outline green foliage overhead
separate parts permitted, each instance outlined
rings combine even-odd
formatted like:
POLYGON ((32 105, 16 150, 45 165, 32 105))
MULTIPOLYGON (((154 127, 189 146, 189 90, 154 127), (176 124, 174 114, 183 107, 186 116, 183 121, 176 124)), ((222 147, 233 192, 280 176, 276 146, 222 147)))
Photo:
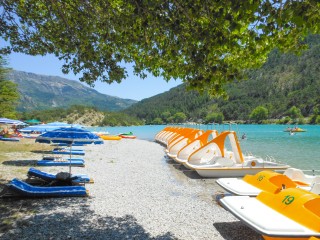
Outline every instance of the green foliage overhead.
POLYGON ((122 81, 127 75, 126 70, 120 65, 124 62, 133 62, 135 74, 145 78, 147 72, 157 76, 163 76, 166 80, 180 78, 191 88, 217 95, 223 93, 223 84, 243 77, 246 69, 257 67, 264 63, 269 52, 276 47, 282 50, 298 50, 302 48, 301 40, 309 33, 320 33, 320 3, 316 0, 306 0, 302 1, 288 0, 261 1, 257 0, 243 1, 213 1, 191 0, 182 1, 134 0, 107 0, 86 1, 80 0, 66 1, 26 0, 2 0, 1 6, 0 31, 1 35, 11 46, 1 48, 2 53, 12 51, 35 55, 53 54, 65 62, 62 69, 64 73, 72 72, 82 74, 81 80, 91 85, 98 80, 109 83, 122 81))
POLYGON ((17 85, 7 79, 7 75, 6 75, 9 70, 10 69, 5 68, 6 62, 4 58, 0 54, 0 115, 1 117, 14 118, 16 117, 16 111, 15 109, 18 103, 19 98, 19 94, 17 89, 17 85))

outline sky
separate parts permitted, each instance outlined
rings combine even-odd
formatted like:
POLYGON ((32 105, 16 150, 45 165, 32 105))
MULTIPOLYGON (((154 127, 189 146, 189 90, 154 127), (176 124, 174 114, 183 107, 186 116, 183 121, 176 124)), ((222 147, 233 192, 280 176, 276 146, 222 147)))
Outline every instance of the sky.
MULTIPOLYGON (((171 80, 167 83, 162 77, 154 77, 149 74, 146 79, 141 79, 133 74, 132 68, 130 68, 130 65, 124 65, 127 67, 128 77, 120 83, 107 84, 99 81, 96 82, 94 89, 101 93, 122 98, 135 100, 139 101, 167 91, 176 86, 181 84, 182 80, 171 80)), ((72 80, 78 80, 80 75, 69 74, 67 75, 63 74, 61 70, 64 61, 61 61, 53 55, 41 56, 31 56, 19 53, 13 53, 7 57, 9 67, 16 70, 45 75, 58 76, 72 80)), ((81 83, 86 86, 89 87, 86 83, 81 83)))

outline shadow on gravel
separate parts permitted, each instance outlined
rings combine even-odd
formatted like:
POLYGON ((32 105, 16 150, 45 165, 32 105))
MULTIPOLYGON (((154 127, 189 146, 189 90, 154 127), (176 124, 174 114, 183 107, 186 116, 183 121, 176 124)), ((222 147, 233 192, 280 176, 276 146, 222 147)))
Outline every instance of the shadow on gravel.
POLYGON ((194 179, 201 179, 204 178, 200 176, 196 171, 192 170, 191 170, 187 168, 182 164, 178 163, 171 159, 167 157, 165 157, 165 162, 168 164, 170 164, 170 167, 174 168, 175 170, 179 171, 189 178, 194 179))
POLYGON ((31 151, 32 153, 47 154, 52 154, 52 149, 51 151, 49 150, 35 150, 31 151))
POLYGON ((194 179, 205 179, 199 175, 196 171, 192 170, 184 170, 182 171, 184 175, 185 175, 189 178, 194 179))
MULTIPOLYGON (((153 237, 142 227, 132 215, 126 215, 122 217, 105 216, 101 216, 90 209, 90 198, 64 198, 60 199, 34 199, 6 201, 0 201, 2 211, 7 204, 7 209, 17 208, 17 211, 26 213, 25 216, 14 222, 11 227, 7 228, 2 227, 0 222, 0 239, 17 239, 120 239, 154 239, 165 240, 176 239, 172 233, 168 232, 164 234, 153 237), (27 215, 33 215, 30 217, 27 215)), ((1 213, 0 218, 6 217, 1 213)))
POLYGON ((239 221, 235 222, 227 222, 213 223, 214 226, 224 239, 229 240, 244 240, 242 239, 250 240, 261 240, 262 236, 239 221))
POLYGON ((9 161, 5 161, 1 164, 5 165, 20 166, 36 166, 38 160, 7 160, 9 161))

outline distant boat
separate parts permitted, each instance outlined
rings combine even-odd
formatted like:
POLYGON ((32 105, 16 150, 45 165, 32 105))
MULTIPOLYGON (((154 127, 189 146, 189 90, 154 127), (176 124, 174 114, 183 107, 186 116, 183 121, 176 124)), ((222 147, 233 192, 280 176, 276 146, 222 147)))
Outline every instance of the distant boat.
POLYGON ((289 127, 285 129, 284 132, 291 132, 289 133, 296 132, 306 132, 306 130, 298 127, 291 128, 289 127))

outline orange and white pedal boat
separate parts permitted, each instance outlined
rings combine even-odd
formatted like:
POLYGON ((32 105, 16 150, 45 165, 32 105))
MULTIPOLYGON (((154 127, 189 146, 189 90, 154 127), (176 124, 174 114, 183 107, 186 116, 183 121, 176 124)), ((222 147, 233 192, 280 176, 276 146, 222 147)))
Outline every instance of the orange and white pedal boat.
POLYGON ((247 225, 261 234, 265 240, 307 240, 313 237, 320 237, 320 197, 318 194, 312 193, 303 189, 295 188, 287 188, 277 193, 273 193, 262 191, 257 197, 241 196, 225 196, 219 200, 222 206, 247 225))

